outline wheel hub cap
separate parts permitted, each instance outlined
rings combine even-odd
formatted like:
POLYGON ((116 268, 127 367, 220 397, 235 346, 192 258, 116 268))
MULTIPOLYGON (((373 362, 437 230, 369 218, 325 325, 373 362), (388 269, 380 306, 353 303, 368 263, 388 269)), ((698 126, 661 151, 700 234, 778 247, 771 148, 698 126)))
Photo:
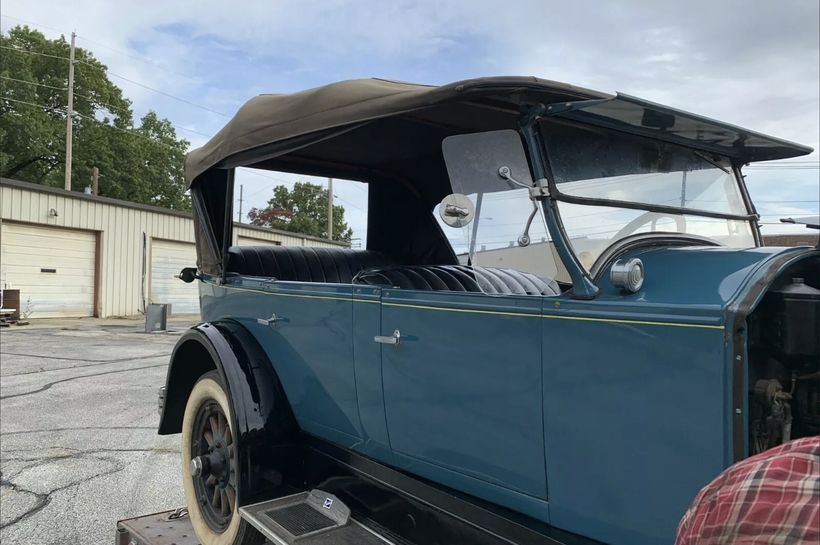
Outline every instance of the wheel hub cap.
POLYGON ((233 439, 227 419, 221 408, 214 400, 200 407, 196 418, 191 451, 193 456, 189 463, 197 500, 207 524, 216 531, 220 532, 225 530, 230 522, 235 508, 236 497, 235 466, 233 455, 233 439))

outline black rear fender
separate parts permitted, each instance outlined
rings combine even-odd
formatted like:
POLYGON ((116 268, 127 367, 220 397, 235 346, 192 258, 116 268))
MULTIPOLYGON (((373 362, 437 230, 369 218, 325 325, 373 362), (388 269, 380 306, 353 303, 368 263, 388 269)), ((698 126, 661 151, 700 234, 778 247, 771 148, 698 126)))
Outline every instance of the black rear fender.
POLYGON ((283 467, 284 456, 290 456, 298 435, 298 427, 278 377, 267 356, 253 336, 241 325, 232 321, 199 324, 182 335, 173 352, 166 377, 165 398, 158 431, 162 435, 180 433, 186 404, 190 393, 197 380, 208 371, 216 369, 222 378, 231 407, 239 463, 238 504, 244 505, 265 497, 273 486, 280 485, 281 479, 277 469, 283 467))

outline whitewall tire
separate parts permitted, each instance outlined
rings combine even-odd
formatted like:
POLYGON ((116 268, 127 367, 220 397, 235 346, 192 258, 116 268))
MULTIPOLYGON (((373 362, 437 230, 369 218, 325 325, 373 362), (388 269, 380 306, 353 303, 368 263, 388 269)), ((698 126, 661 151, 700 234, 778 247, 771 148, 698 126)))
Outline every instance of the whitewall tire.
POLYGON ((184 492, 191 522, 202 545, 255 545, 263 542, 265 538, 239 516, 236 498, 237 475, 236 448, 232 423, 232 411, 218 373, 212 370, 198 380, 188 398, 182 424, 182 467, 184 492))

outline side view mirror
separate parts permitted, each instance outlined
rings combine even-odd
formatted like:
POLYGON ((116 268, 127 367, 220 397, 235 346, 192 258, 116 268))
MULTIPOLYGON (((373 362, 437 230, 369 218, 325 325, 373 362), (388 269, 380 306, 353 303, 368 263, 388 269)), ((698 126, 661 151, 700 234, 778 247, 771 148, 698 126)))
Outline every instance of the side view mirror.
POLYGON ((475 213, 475 208, 472 202, 466 195, 455 193, 444 198, 440 203, 439 214, 443 222, 450 227, 463 227, 468 225, 473 221, 475 213))
POLYGON ((187 267, 183 268, 177 277, 181 280, 186 283, 190 283, 199 278, 196 267, 187 267))

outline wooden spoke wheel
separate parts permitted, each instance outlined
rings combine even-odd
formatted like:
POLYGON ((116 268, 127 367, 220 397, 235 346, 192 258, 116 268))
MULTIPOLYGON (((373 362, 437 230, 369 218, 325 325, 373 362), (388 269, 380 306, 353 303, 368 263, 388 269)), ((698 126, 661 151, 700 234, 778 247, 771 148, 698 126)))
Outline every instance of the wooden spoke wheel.
POLYGON ((238 465, 236 459, 236 447, 228 398, 217 372, 212 371, 202 376, 191 391, 183 418, 182 447, 183 482, 190 519, 202 545, 254 545, 262 543, 264 537, 239 516, 237 502, 238 465))

